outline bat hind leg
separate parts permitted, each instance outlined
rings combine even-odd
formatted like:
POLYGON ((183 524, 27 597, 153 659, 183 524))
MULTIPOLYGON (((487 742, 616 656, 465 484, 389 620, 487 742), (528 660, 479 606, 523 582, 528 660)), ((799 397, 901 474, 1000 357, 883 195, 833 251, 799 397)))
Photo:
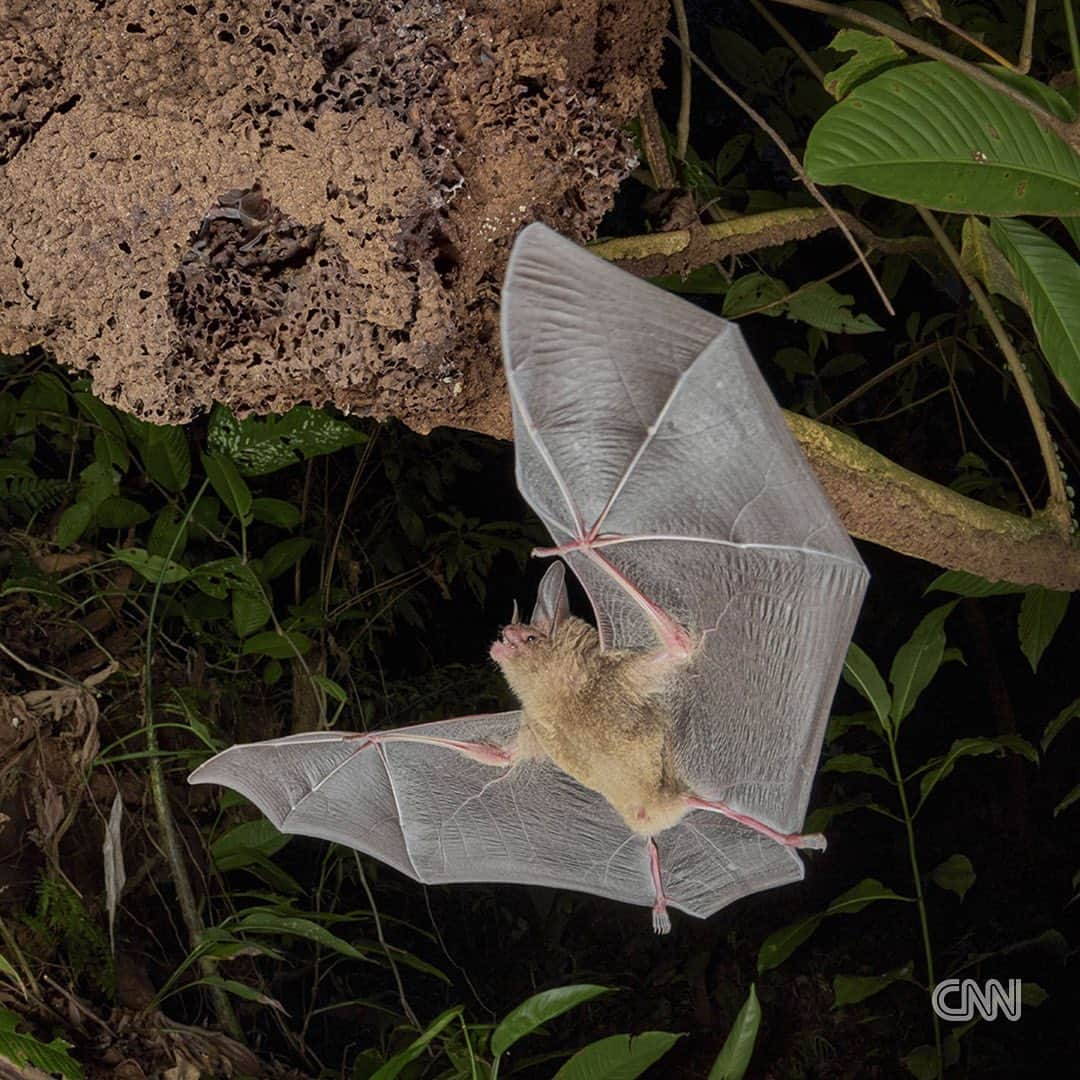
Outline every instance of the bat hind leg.
POLYGON ((659 935, 665 935, 671 931, 671 921, 667 911, 668 898, 664 895, 661 873, 659 854, 654 839, 650 837, 647 842, 648 851, 650 860, 650 867, 655 893, 655 899, 652 909, 652 919, 654 932, 659 935))
POLYGON ((736 821, 785 846, 802 849, 825 851, 827 841, 823 834, 785 834, 773 829, 760 820, 739 812, 722 802, 705 800, 695 796, 686 796, 686 802, 693 809, 700 809, 717 813, 736 821))

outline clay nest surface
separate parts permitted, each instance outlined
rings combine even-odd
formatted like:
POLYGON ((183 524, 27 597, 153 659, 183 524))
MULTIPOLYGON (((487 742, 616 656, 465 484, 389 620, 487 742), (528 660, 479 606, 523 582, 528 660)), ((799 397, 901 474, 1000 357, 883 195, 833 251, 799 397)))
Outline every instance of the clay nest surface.
POLYGON ((635 159, 626 124, 655 80, 666 8, 662 0, 481 0, 460 4, 423 0, 227 0, 60 0, 54 5, 8 0, 0 17, 0 222, 0 350, 15 353, 42 342, 71 368, 89 370, 97 395, 152 422, 186 422, 218 400, 240 413, 282 411, 301 402, 402 419, 423 431, 441 422, 499 431, 503 392, 497 357, 497 290, 513 236, 524 223, 539 219, 575 239, 589 239, 635 159))

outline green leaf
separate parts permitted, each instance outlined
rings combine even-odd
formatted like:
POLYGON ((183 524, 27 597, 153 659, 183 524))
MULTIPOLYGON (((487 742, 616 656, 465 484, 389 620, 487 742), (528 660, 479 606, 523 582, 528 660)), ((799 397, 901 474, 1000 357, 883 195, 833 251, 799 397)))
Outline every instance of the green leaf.
POLYGON ((528 998, 509 1013, 497 1026, 491 1036, 491 1052, 497 1059, 519 1040, 543 1024, 587 1001, 611 992, 611 988, 592 984, 577 984, 541 992, 528 998))
POLYGON ((864 879, 834 899, 825 911, 826 916, 840 913, 853 914, 861 911, 870 904, 883 900, 913 902, 910 898, 899 895, 875 879, 864 879))
POLYGON ((393 1057, 384 1065, 371 1075, 370 1080, 394 1080, 406 1066, 422 1054, 428 1045, 453 1021, 463 1013, 463 1006, 455 1006, 442 1014, 407 1048, 393 1057))
POLYGON ((124 529, 140 524, 149 518, 149 512, 139 503, 121 496, 112 496, 97 506, 94 514, 95 524, 102 528, 113 529, 124 529))
POLYGON ((740 1009, 725 1042, 708 1075, 708 1080, 742 1080, 749 1065, 754 1048, 761 1020, 761 1009, 753 983, 746 998, 740 1009))
POLYGON ((264 817, 240 824, 216 839, 210 847, 210 852, 216 867, 223 872, 243 867, 255 862, 258 857, 268 858, 282 848, 291 838, 280 832, 264 817))
POLYGON ((932 759, 923 767, 924 774, 920 783, 920 807, 934 787, 952 772, 957 761, 962 757, 979 756, 993 753, 999 755, 1007 752, 1020 753, 1032 762, 1037 762, 1038 756, 1034 748, 1019 736, 1007 735, 992 738, 982 737, 973 737, 955 740, 945 755, 932 759))
POLYGON ((243 654, 261 655, 279 659, 291 659, 298 655, 304 655, 312 646, 312 640, 302 633, 295 631, 287 631, 280 634, 274 629, 257 634, 244 642, 241 650, 243 654))
POLYGON ((825 761, 821 771, 848 773, 852 772, 876 776, 892 783, 894 779, 868 755, 852 754, 840 754, 825 761))
POLYGON ((295 565, 312 546, 312 541, 308 538, 297 537, 282 541, 270 547, 266 552, 262 561, 262 575, 265 580, 272 580, 295 565))
POLYGON ((910 638, 897 652, 890 670, 890 681, 893 687, 893 704, 892 717, 897 731, 901 722, 913 709, 919 696, 933 678, 942 662, 946 640, 944 629, 945 621, 956 605, 957 601, 952 601, 933 610, 922 619, 910 638))
POLYGON ((329 454, 348 446, 365 442, 368 437, 347 423, 318 410, 305 406, 297 406, 281 417, 236 419, 229 410, 221 406, 215 406, 211 415, 208 433, 209 450, 229 457, 244 476, 265 475, 318 455, 329 454))
POLYGON ((854 56, 825 76, 824 88, 833 97, 839 100, 846 96, 854 87, 906 58, 906 53, 888 38, 852 29, 845 29, 836 34, 828 47, 835 52, 853 52, 854 56))
POLYGON ((275 935, 298 937, 312 942, 322 947, 357 960, 367 960, 367 954, 317 923, 299 916, 283 915, 264 909, 257 909, 243 914, 234 924, 234 929, 250 933, 270 936, 275 935))
POLYGON ((183 517, 173 504, 164 506, 155 519, 147 543, 147 552, 165 557, 170 555, 177 560, 182 556, 187 546, 188 528, 183 517))
POLYGON ((58 414, 54 417, 42 416, 42 421, 53 427, 62 426, 56 423, 58 418, 66 417, 68 413, 68 393, 64 382, 56 375, 49 372, 38 372, 20 396, 19 401, 20 409, 29 413, 58 414))
POLYGON ((907 964, 880 975, 865 976, 835 975, 833 982, 834 999, 833 1007, 838 1008, 858 1003, 875 995, 898 981, 913 981, 913 965, 909 960, 907 964))
POLYGON ((249 522, 253 499, 251 492, 234 462, 223 454, 215 454, 203 453, 202 462, 210 483, 226 507, 243 522, 249 522))
POLYGON ((858 646, 852 641, 849 646, 843 670, 844 681, 858 691, 873 708, 883 728, 888 727, 892 701, 884 681, 872 659, 858 646))
POLYGON ((1069 215, 1080 213, 1080 158, 1060 138, 1044 130, 1025 108, 937 61, 895 67, 862 85, 826 113, 812 129, 805 152, 805 166, 812 179, 821 184, 847 184, 875 194, 944 211, 1003 216, 1024 214, 1069 215))
POLYGON ((1024 1006, 1038 1007, 1045 1002, 1049 998, 1049 994, 1039 984, 1031 982, 1022 982, 1021 987, 1021 1001, 1024 1006))
POLYGON ((235 589, 231 595, 231 606, 233 625, 239 638, 244 639, 249 638, 264 626, 271 618, 271 609, 261 592, 251 589, 235 589))
POLYGON ((1077 784, 1055 807, 1052 814, 1055 818, 1080 798, 1080 784, 1077 784))
MULTIPOLYGON (((72 395, 80 413, 98 429, 109 456, 111 464, 115 465, 121 472, 126 471, 129 461, 126 436, 123 427, 112 410, 102 402, 91 394, 86 392, 77 392, 72 395)), ((95 439, 95 453, 97 453, 97 443, 95 439)))
POLYGON ((1053 741, 1070 721, 1080 717, 1080 698, 1077 698, 1058 713, 1054 720, 1047 725, 1041 740, 1041 746, 1044 753, 1053 741))
POLYGON ((853 914, 880 900, 912 901, 897 894, 875 879, 865 879, 837 897, 824 911, 788 925, 768 936, 759 950, 757 965, 759 974, 776 967, 785 960, 814 933, 825 917, 837 914, 853 914))
POLYGON ((143 423, 141 442, 139 447, 144 466, 150 477, 168 491, 178 493, 186 487, 191 475, 191 458, 186 433, 184 427, 143 423))
POLYGON ((250 567, 234 556, 203 563, 191 571, 192 582, 203 592, 218 599, 224 599, 231 590, 250 591, 258 591, 257 582, 250 567))
POLYGON ((910 1073, 918 1080, 937 1080, 941 1075, 938 1066, 938 1056, 935 1047, 923 1044, 915 1048, 908 1054, 902 1058, 903 1063, 910 1073))
POLYGON ((13 964, 4 956, 0 953, 0 976, 9 978, 24 996, 26 992, 24 983, 13 964))
POLYGON ((123 549, 114 549, 114 556, 123 563, 129 566, 143 577, 152 583, 173 584, 185 580, 191 573, 187 568, 172 560, 166 560, 160 556, 151 554, 143 548, 125 548, 123 549))
POLYGON ((725 295, 731 283, 714 264, 696 268, 686 275, 677 274, 658 276, 650 279, 652 283, 667 291, 680 294, 701 295, 725 295))
POLYGON ((328 696, 341 703, 346 703, 348 699, 347 691, 337 682, 322 674, 314 673, 312 677, 313 682, 328 696))
POLYGON ((993 582, 965 571, 947 571, 934 579, 927 587, 924 594, 934 591, 948 592, 967 597, 984 597, 1022 593, 1027 592, 1027 587, 1007 582, 993 582))
POLYGON ((1065 614, 1069 599, 1069 593, 1034 586, 1026 593, 1021 605, 1018 622, 1018 629, 1021 648, 1034 673, 1045 650, 1053 638, 1065 614))
POLYGON ((555 1080, 633 1080, 641 1075, 653 1064, 666 1054, 683 1035, 665 1032, 648 1031, 635 1036, 624 1034, 607 1037, 584 1047, 562 1066, 555 1075, 555 1080))
POLYGON ((1028 300, 1016 272, 992 237, 991 230, 977 218, 970 216, 963 219, 961 261, 970 273, 984 284, 990 292, 1003 296, 1025 311, 1029 311, 1028 300))
POLYGON ((30 1066, 51 1074, 59 1074, 67 1080, 81 1080, 84 1074, 81 1065, 69 1056, 68 1051, 73 1045, 59 1038, 54 1038, 48 1043, 43 1043, 31 1035, 18 1032, 16 1027, 23 1022, 20 1016, 8 1009, 0 1007, 0 1053, 17 1066, 30 1066))
POLYGON ((930 877, 940 887, 957 894, 962 902, 966 893, 975 882, 976 877, 973 865, 967 856, 960 854, 953 854, 931 871, 930 877))
POLYGON ((301 521, 301 514, 299 508, 288 502, 278 499, 266 497, 260 497, 253 500, 251 508, 251 513, 254 520, 287 529, 295 527, 301 521))
POLYGON ((784 310, 778 303, 788 296, 790 291, 784 282, 761 272, 753 272, 744 275, 732 283, 725 297, 721 312, 725 318, 734 319, 760 308, 768 308, 763 314, 778 315, 784 310))
POLYGON ((220 988, 237 997, 259 1004, 268 1006, 287 1016, 288 1012, 278 1000, 236 980, 226 979, 213 975, 200 977, 190 984, 194 986, 202 985, 220 988))
POLYGON ((854 315, 851 309, 854 299, 853 295, 841 294, 827 282, 821 281, 794 292, 784 305, 788 318, 834 333, 864 334, 882 330, 881 326, 866 314, 854 315))
POLYGON ((1027 298, 1033 326, 1046 362, 1076 404, 1080 404, 1080 305, 1076 302, 1080 291, 1080 264, 1054 241, 1024 221, 1002 220, 991 223, 991 234, 1018 277, 1027 298))
POLYGON ((63 512, 57 526, 55 541, 60 548, 67 548, 79 538, 89 526, 94 516, 94 508, 92 504, 80 501, 73 504, 63 512))
POLYGON ((768 936, 760 947, 757 960, 757 970, 759 974, 777 967, 787 959, 796 949, 813 935, 824 917, 824 913, 818 913, 781 928, 768 936))

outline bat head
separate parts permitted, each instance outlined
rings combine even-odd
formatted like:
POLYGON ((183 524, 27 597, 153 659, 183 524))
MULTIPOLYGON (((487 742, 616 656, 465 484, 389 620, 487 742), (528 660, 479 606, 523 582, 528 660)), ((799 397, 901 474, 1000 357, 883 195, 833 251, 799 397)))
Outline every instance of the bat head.
POLYGON ((572 646, 573 631, 580 621, 570 617, 564 565, 558 561, 549 568, 540 585, 535 606, 528 623, 518 621, 516 603, 513 621, 502 629, 500 637, 491 647, 490 655, 498 663, 511 687, 520 697, 535 679, 560 664, 560 655, 572 646))

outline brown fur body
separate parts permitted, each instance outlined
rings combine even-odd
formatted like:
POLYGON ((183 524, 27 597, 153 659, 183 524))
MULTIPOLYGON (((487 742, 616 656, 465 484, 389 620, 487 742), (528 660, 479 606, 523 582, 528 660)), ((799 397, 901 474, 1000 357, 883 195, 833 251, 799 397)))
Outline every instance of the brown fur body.
POLYGON ((605 797, 633 831, 651 836, 674 824, 688 811, 683 796, 688 792, 678 779, 672 762, 669 738, 672 721, 661 701, 660 691, 677 664, 658 654, 635 650, 602 650, 597 630, 579 618, 569 617, 561 621, 553 637, 519 624, 504 631, 504 640, 495 644, 492 653, 521 704, 523 716, 517 750, 518 757, 546 756, 571 777, 605 797))

